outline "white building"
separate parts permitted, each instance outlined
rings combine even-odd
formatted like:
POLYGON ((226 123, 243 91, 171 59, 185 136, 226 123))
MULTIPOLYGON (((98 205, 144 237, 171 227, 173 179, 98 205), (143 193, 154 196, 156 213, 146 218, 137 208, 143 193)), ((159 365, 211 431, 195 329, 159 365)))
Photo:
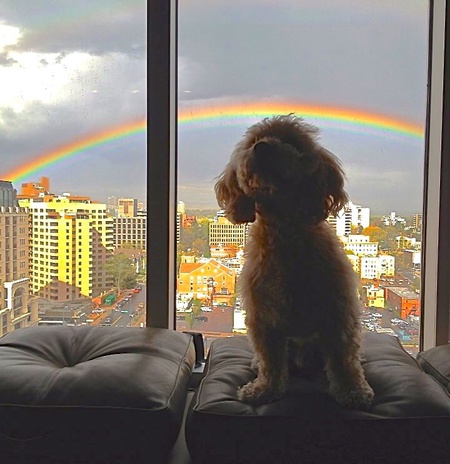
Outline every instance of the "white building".
POLYGON ((364 256, 360 258, 360 271, 359 269, 360 278, 365 279, 379 279, 382 274, 390 276, 395 274, 395 257, 388 255, 380 255, 378 256, 364 256))
POLYGON ((341 237, 341 240, 344 244, 344 249, 353 253, 358 256, 378 256, 378 242, 370 242, 370 237, 365 235, 349 235, 346 237, 341 237))
POLYGON ((327 221, 332 227, 334 229, 337 236, 342 237, 349 235, 351 232, 351 227, 352 223, 351 222, 352 218, 351 211, 344 208, 335 216, 337 217, 331 216, 327 217, 327 221))
POLYGON ((399 216, 397 216, 396 212, 391 212, 389 216, 383 216, 381 219, 384 225, 395 225, 398 223, 403 224, 405 227, 406 223, 406 219, 403 218, 399 216))
POLYGON ((346 207, 350 210, 351 214, 351 222, 352 226, 367 228, 370 224, 370 208, 364 207, 357 205, 355 205, 351 202, 349 202, 346 207))
POLYGON ((370 208, 364 208, 358 205, 354 205, 352 202, 348 202, 346 206, 340 211, 336 217, 330 216, 326 219, 334 229, 338 236, 346 236, 350 234, 352 226, 367 228, 370 224, 370 208))

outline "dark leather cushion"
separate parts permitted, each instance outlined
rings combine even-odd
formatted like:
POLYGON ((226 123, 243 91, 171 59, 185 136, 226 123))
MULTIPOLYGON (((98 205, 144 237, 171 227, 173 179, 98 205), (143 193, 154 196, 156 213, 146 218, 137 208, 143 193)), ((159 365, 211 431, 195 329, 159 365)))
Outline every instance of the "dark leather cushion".
POLYGON ((367 412, 342 409, 327 392, 326 385, 301 378, 290 377, 286 397, 280 401, 254 408, 237 400, 236 388, 255 378, 250 366, 253 355, 246 336, 217 340, 212 343, 207 362, 207 372, 193 401, 187 424, 187 441, 191 454, 196 462, 232 463, 257 462, 324 462, 328 463, 393 462, 420 462, 426 449, 427 463, 432 462, 434 451, 441 460, 443 447, 450 453, 446 430, 450 425, 450 400, 446 391, 432 378, 422 371, 415 360, 405 352, 396 338, 386 335, 368 333, 364 339, 364 367, 368 381, 375 390, 375 398, 371 410, 367 412))
POLYGON ((441 345, 419 353, 417 356, 417 360, 422 369, 437 380, 450 392, 450 345, 441 345))
POLYGON ((21 462, 19 457, 29 456, 29 462, 73 462, 93 463, 116 462, 163 462, 173 445, 179 432, 190 378, 195 359, 195 352, 191 337, 171 330, 143 328, 84 327, 38 327, 22 329, 0 338, 0 447, 10 458, 10 462, 21 462))

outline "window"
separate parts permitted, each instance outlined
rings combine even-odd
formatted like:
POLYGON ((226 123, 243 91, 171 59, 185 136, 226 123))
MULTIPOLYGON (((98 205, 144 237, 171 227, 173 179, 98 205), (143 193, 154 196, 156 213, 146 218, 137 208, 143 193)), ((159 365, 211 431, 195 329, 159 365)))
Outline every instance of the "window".
MULTIPOLYGON (((26 213, 6 215, 0 212, 2 224, 21 225, 6 232, 20 233, 19 243, 7 242, 18 256, 32 256, 33 265, 11 263, 9 275, 0 275, 8 281, 19 279, 16 267, 30 279, 30 296, 40 295, 57 302, 61 300, 73 310, 83 301, 87 303, 112 289, 112 281, 105 273, 93 281, 91 276, 101 272, 114 249, 112 228, 114 213, 105 214, 110 202, 108 197, 139 199, 139 212, 145 211, 146 177, 146 47, 146 0, 127 2, 120 0, 94 0, 90 2, 60 3, 43 2, 36 11, 11 0, 3 1, 0 13, 0 48, 2 81, 9 91, 0 95, 0 113, 12 116, 0 121, 0 145, 8 143, 10 156, 1 163, 1 178, 11 181, 10 198, 15 200, 13 193, 17 189, 21 208, 29 208, 26 213), (19 130, 30 120, 35 121, 33 132, 19 130), (66 299, 67 289, 73 289, 70 303, 66 299), (49 288, 49 279, 53 280, 53 289, 49 288)), ((129 266, 128 291, 134 288, 136 278, 144 279, 144 272, 132 269, 132 259, 127 257, 129 266)), ((37 324, 38 313, 33 304, 30 325, 37 324)), ((145 261, 145 250, 141 248, 141 260, 145 261)), ((0 265, 4 269, 5 253, 0 265)), ((139 297, 145 298, 145 288, 139 297)), ((0 233, 6 233, 3 225, 0 233)))
MULTIPOLYGON (((251 2, 244 5, 232 3, 191 2, 180 0, 178 19, 178 194, 181 229, 179 248, 181 278, 191 272, 191 258, 217 260, 235 274, 228 283, 231 295, 224 295, 212 284, 207 292, 201 290, 194 296, 204 301, 204 310, 222 304, 234 307, 237 320, 245 308, 236 305, 236 284, 249 228, 230 224, 218 210, 214 196, 213 180, 224 168, 236 143, 249 125, 271 115, 295 112, 321 129, 321 142, 341 159, 348 178, 346 188, 351 201, 336 219, 331 220, 361 281, 360 294, 365 310, 374 313, 369 307, 381 308, 384 317, 375 324, 365 324, 363 329, 374 331, 382 327, 390 327, 393 316, 402 317, 414 332, 418 325, 419 303, 412 311, 407 302, 418 299, 420 288, 419 270, 406 261, 406 245, 397 245, 396 237, 405 235, 421 244, 421 235, 413 227, 413 216, 422 212, 425 121, 427 112, 428 1, 347 2, 309 1, 251 2), (205 244, 199 245, 199 231, 186 223, 186 218, 197 214, 197 219, 207 222, 202 238, 205 244), (410 291, 399 305, 389 298, 388 285, 410 291), (371 301, 367 293, 375 288, 386 294, 371 301), (394 282, 380 285, 382 274, 391 277, 394 282), (374 118, 384 119, 386 126, 382 129, 374 123, 374 118), (191 160, 194 153, 198 162, 194 165, 191 160)), ((412 352, 418 349, 418 336, 407 347, 412 352)), ((216 278, 206 266, 206 276, 216 278)))
MULTIPOLYGON (((388 20, 390 16, 398 20, 399 8, 411 13, 410 7, 419 12, 423 41, 420 46, 422 60, 420 67, 422 113, 412 113, 426 122, 425 153, 425 163, 417 161, 425 169, 414 181, 420 185, 414 195, 421 197, 420 180, 425 177, 423 215, 424 230, 423 235, 424 241, 422 255, 424 259, 421 278, 423 285, 420 299, 423 311, 421 339, 423 347, 446 342, 448 334, 449 287, 448 283, 449 267, 449 244, 444 237, 449 237, 449 197, 448 193, 449 159, 449 130, 443 132, 443 127, 450 127, 448 94, 450 85, 445 86, 447 93, 442 93, 442 82, 448 78, 443 68, 448 66, 441 43, 450 43, 445 34, 445 2, 433 2, 431 6, 430 35, 430 63, 429 92, 427 96, 428 2, 405 2, 397 9, 393 3, 383 4, 384 12, 376 12, 388 20), (443 338, 439 335, 444 332, 443 338)), ((149 38, 154 40, 155 49, 150 48, 149 57, 156 58, 161 65, 149 77, 149 116, 161 115, 156 127, 149 131, 149 140, 155 141, 149 145, 149 183, 152 184, 152 167, 157 167, 158 177, 155 181, 154 189, 164 193, 159 204, 149 204, 149 221, 155 220, 158 224, 152 235, 153 239, 158 238, 158 243, 164 243, 164 249, 154 250, 152 255, 167 260, 154 293, 161 300, 158 306, 163 308, 158 315, 154 314, 149 321, 153 325, 171 326, 174 317, 171 315, 175 261, 174 245, 171 240, 176 222, 173 185, 175 177, 174 169, 175 165, 174 146, 177 139, 181 144, 183 135, 175 130, 176 110, 175 106, 176 92, 174 88, 175 50, 174 43, 183 32, 182 17, 179 18, 179 30, 175 31, 175 3, 153 7, 149 25, 150 33, 149 38), (161 175, 162 168, 167 177, 161 175), (165 155, 157 156, 162 151, 165 155)), ((213 22, 218 32, 222 27, 230 39, 221 49, 214 49, 219 63, 216 77, 220 80, 221 63, 226 61, 222 55, 230 48, 235 52, 238 48, 230 46, 231 40, 240 35, 226 23, 227 18, 233 16, 224 14, 228 5, 222 4, 222 15, 211 16, 219 19, 217 24, 213 22)), ((204 69, 198 62, 197 68, 191 68, 192 74, 186 76, 194 79, 194 74, 204 69)), ((191 90, 187 85, 179 88, 179 98, 190 96, 194 101, 195 95, 180 95, 183 90, 191 90)), ((248 78, 247 91, 251 92, 256 80, 248 78)), ((409 57, 415 59, 418 51, 417 47, 411 47, 409 57)), ((287 29, 298 16, 292 14, 285 25, 287 29)), ((204 31, 199 24, 205 14, 196 16, 198 31, 204 31)), ((193 6, 180 2, 180 12, 193 6)), ((391 45, 400 45, 401 37, 391 40, 391 45)), ((234 68, 236 77, 243 69, 234 68)), ((243 40, 242 48, 251 46, 243 40)), ((205 39, 202 44, 207 48, 209 42, 205 39)), ((238 137, 231 137, 234 144, 238 137)), ((416 211, 415 216, 421 215, 421 211, 416 211)), ((184 63, 179 64, 182 73, 184 63)), ((248 54, 252 61, 255 55, 248 54)))

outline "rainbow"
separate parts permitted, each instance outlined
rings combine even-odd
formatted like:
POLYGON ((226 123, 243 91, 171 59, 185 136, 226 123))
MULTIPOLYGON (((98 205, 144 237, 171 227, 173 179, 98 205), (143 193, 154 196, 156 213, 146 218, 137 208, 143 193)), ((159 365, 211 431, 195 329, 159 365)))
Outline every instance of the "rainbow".
POLYGON ((73 156, 83 153, 96 147, 146 131, 146 120, 139 120, 106 129, 102 131, 87 135, 75 141, 60 146, 54 149, 36 156, 14 169, 1 175, 2 179, 14 182, 20 182, 27 178, 36 174, 40 171, 73 156))
POLYGON ((293 113, 304 118, 309 123, 316 124, 320 127, 327 127, 364 134, 372 133, 381 136, 405 136, 420 139, 424 137, 424 125, 410 122, 401 119, 344 107, 338 107, 310 104, 282 103, 267 103, 263 102, 249 105, 241 104, 221 106, 209 108, 184 108, 180 111, 178 120, 181 125, 194 123, 202 126, 221 125, 235 125, 250 121, 256 122, 257 120, 279 114, 288 114, 293 113))
MULTIPOLYGON (((287 103, 263 103, 220 105, 211 108, 201 107, 185 107, 179 109, 178 120, 180 130, 196 127, 203 128, 208 127, 241 126, 245 127, 249 124, 273 115, 294 113, 305 118, 305 120, 322 128, 331 127, 341 131, 349 131, 367 135, 371 134, 380 137, 398 136, 414 138, 419 140, 424 138, 424 126, 400 119, 354 109, 327 106, 287 103)), ((112 127, 105 130, 84 136, 77 140, 37 155, 30 160, 11 170, 0 175, 1 179, 20 182, 35 175, 44 169, 71 157, 90 150, 98 146, 111 143, 138 133, 145 133, 147 125, 144 119, 112 127)))

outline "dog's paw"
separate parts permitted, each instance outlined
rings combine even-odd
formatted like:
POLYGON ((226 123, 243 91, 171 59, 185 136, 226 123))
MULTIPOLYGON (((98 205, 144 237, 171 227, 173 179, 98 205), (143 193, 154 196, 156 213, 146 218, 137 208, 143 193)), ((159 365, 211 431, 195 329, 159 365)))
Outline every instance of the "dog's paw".
POLYGON ((284 396, 284 389, 280 388, 275 389, 269 388, 268 384, 261 383, 258 378, 253 381, 246 384, 238 389, 237 395, 239 400, 245 403, 250 404, 256 406, 276 401, 280 399, 284 396))
POLYGON ((370 409, 373 400, 374 394, 372 389, 366 381, 364 384, 357 387, 346 389, 337 389, 334 391, 332 393, 338 403, 343 407, 349 409, 353 409, 362 410, 366 411, 370 409))

